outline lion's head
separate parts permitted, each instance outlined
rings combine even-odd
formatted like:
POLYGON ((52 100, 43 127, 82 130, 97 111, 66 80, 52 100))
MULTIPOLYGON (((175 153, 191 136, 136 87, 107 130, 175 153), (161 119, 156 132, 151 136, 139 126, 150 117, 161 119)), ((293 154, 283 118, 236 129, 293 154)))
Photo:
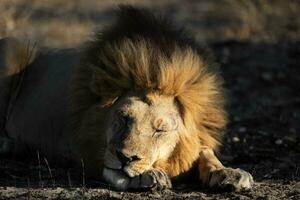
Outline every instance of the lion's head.
POLYGON ((123 169, 131 177, 138 175, 149 169, 157 160, 167 160, 174 149, 179 139, 180 130, 183 126, 182 121, 177 103, 172 96, 161 95, 153 93, 146 94, 134 93, 123 97, 113 106, 108 119, 108 126, 106 130, 106 135, 108 143, 105 158, 105 166, 109 168, 118 169, 123 169))
POLYGON ((73 120, 73 126, 78 133, 77 141, 82 157, 95 174, 103 164, 107 168, 122 170, 131 177, 138 175, 161 162, 167 163, 169 159, 178 159, 178 172, 174 172, 174 176, 180 173, 184 164, 187 168, 191 167, 199 153, 200 145, 215 148, 219 143, 219 130, 225 126, 226 119, 223 104, 222 82, 217 73, 200 55, 200 51, 191 38, 186 37, 184 32, 171 28, 168 22, 164 20, 158 20, 139 11, 126 7, 121 9, 117 23, 103 32, 96 35, 96 39, 88 45, 81 64, 76 73, 73 83, 73 90, 71 98, 71 108, 73 120))

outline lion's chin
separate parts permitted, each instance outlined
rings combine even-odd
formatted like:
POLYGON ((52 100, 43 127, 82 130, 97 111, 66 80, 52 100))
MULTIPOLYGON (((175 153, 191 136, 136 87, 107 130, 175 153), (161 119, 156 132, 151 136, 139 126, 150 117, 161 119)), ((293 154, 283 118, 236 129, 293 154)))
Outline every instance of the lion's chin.
POLYGON ((150 169, 150 166, 145 164, 141 165, 142 164, 129 164, 131 165, 126 165, 123 169, 123 170, 129 177, 133 177, 138 176, 142 174, 149 169, 150 169))
POLYGON ((121 172, 125 174, 130 177, 134 177, 139 175, 143 173, 145 171, 143 170, 139 170, 134 167, 133 167, 130 165, 129 165, 122 167, 121 165, 121 167, 117 165, 113 165, 112 163, 107 163, 109 164, 105 164, 104 167, 108 169, 121 172))
POLYGON ((136 170, 133 168, 129 166, 125 166, 124 168, 124 172, 130 177, 134 177, 139 175, 142 174, 142 173, 137 170, 136 170))

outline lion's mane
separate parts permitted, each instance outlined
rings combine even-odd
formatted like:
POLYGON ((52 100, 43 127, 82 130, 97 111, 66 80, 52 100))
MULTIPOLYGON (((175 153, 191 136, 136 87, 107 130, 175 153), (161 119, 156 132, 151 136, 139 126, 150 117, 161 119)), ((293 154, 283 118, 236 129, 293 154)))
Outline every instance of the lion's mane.
POLYGON ((181 135, 181 139, 174 151, 170 159, 179 160, 173 167, 175 171, 170 173, 175 175, 190 167, 199 154, 201 146, 216 149, 220 143, 223 129, 226 124, 226 112, 224 112, 224 91, 222 85, 222 81, 214 64, 203 58, 203 52, 196 44, 194 40, 186 35, 185 31, 176 29, 167 19, 154 17, 145 10, 138 10, 128 6, 121 6, 117 12, 118 16, 115 23, 103 31, 96 34, 94 39, 86 46, 81 62, 72 84, 71 107, 72 126, 77 132, 77 141, 83 158, 92 159, 97 151, 97 159, 101 160, 105 147, 105 142, 100 133, 92 124, 102 122, 101 127, 105 128, 105 115, 94 110, 99 107, 102 113, 108 111, 114 100, 129 91, 137 91, 147 93, 153 93, 174 96, 180 107, 183 121, 187 131, 181 135), (99 150, 100 145, 103 149, 99 150))

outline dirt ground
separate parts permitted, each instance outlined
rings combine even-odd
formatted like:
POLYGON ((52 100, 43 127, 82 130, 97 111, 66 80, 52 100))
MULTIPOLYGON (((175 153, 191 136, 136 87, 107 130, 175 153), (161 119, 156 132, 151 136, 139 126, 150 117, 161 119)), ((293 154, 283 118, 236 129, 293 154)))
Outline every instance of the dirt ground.
MULTIPOLYGON (((229 99, 228 108, 230 116, 230 123, 219 156, 226 166, 237 167, 247 170, 253 175, 256 182, 252 191, 239 193, 211 191, 195 183, 183 183, 175 186, 172 191, 153 192, 118 192, 110 189, 105 183, 94 180, 86 180, 81 168, 63 167, 48 163, 34 154, 31 161, 26 162, 5 157, 0 158, 0 199, 38 199, 42 198, 53 199, 261 199, 300 199, 300 52, 300 15, 293 11, 300 8, 300 4, 295 1, 275 1, 271 4, 261 5, 255 1, 242 1, 243 5, 228 3, 238 1, 223 1, 223 7, 216 3, 212 5, 209 1, 173 1, 157 3, 150 3, 145 0, 143 5, 152 9, 159 8, 176 20, 181 25, 187 25, 190 31, 195 34, 197 39, 206 46, 215 56, 224 77, 229 99), (224 8, 233 9, 225 12, 224 8)), ((4 29, 2 36, 10 35, 35 38, 35 34, 42 45, 53 47, 67 47, 79 45, 83 42, 90 28, 85 29, 79 39, 72 42, 67 40, 62 44, 48 33, 39 34, 38 30, 31 31, 32 35, 27 33, 32 26, 22 27, 19 31, 4 29)), ((53 11, 51 5, 43 6, 34 3, 26 9, 33 9, 31 14, 47 8, 49 13, 42 12, 51 23, 63 15, 58 10, 53 11)), ((109 20, 111 4, 107 3, 106 7, 102 6, 98 14, 93 17, 88 16, 91 25, 99 21, 109 20)), ((19 5, 24 6, 21 1, 14 1, 15 5, 9 5, 17 10, 19 5)), ((44 23, 29 17, 28 24, 44 23)), ((69 17, 73 20, 81 12, 73 14, 69 17)), ((79 20, 81 25, 85 23, 79 20)))

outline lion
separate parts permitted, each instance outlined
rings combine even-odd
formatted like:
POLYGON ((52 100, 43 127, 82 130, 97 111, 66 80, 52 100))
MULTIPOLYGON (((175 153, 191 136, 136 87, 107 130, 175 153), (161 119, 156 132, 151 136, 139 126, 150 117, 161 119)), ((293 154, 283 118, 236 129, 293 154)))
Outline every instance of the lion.
POLYGON ((0 142, 1 152, 15 151, 22 153, 27 149, 38 150, 46 156, 56 159, 64 159, 82 160, 88 175, 94 177, 101 177, 116 189, 124 191, 131 190, 163 189, 172 188, 172 182, 190 172, 196 171, 200 182, 210 188, 227 189, 238 191, 251 189, 253 182, 251 174, 243 170, 223 166, 215 154, 221 143, 227 120, 227 114, 224 107, 225 95, 222 78, 215 64, 209 61, 195 40, 183 30, 177 28, 165 18, 152 15, 149 11, 128 6, 120 6, 117 12, 116 21, 105 29, 96 33, 94 38, 79 50, 72 49, 58 50, 39 49, 16 39, 5 39, 0 42, 2 63, 0 84, 1 90, 0 103, 1 137, 0 142))

